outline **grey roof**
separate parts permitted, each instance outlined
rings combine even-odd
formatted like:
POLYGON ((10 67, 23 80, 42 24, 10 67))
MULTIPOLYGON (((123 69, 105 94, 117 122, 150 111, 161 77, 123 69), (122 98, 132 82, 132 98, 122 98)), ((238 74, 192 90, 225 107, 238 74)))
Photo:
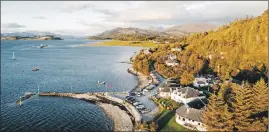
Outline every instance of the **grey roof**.
POLYGON ((170 92, 170 89, 167 87, 163 87, 158 90, 161 92, 170 92))
POLYGON ((196 82, 199 84, 205 84, 205 82, 201 81, 196 82))
POLYGON ((189 107, 197 109, 201 109, 205 108, 205 104, 208 104, 208 100, 205 98, 201 99, 196 99, 186 104, 189 106, 189 107))
POLYGON ((196 97, 200 95, 200 94, 201 93, 193 88, 189 87, 185 87, 180 89, 179 88, 178 92, 182 92, 184 94, 187 92, 185 99, 186 98, 196 97))
POLYGON ((196 121, 202 122, 201 121, 201 116, 202 110, 200 110, 188 107, 184 105, 182 106, 176 110, 176 114, 177 114, 182 117, 196 121), (189 111, 186 110, 189 109, 189 111))
POLYGON ((170 63, 178 63, 178 61, 176 60, 170 60, 170 59, 165 62, 170 63))
POLYGON ((170 87, 180 87, 180 85, 178 84, 168 84, 165 86, 170 87))

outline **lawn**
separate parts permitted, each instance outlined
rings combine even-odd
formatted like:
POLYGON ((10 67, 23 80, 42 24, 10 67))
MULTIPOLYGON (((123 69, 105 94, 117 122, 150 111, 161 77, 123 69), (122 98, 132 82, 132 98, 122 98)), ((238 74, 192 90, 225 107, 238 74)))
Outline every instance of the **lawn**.
POLYGON ((142 47, 146 47, 150 48, 153 47, 151 48, 157 47, 158 44, 155 44, 151 42, 147 41, 122 41, 116 40, 112 40, 110 41, 105 41, 100 43, 94 44, 90 44, 93 46, 127 46, 142 47))
POLYGON ((175 115, 174 111, 170 110, 163 110, 160 114, 155 120, 158 124, 159 128, 158 132, 159 131, 189 131, 189 130, 185 128, 177 123, 176 123, 175 119, 175 115))
POLYGON ((164 127, 160 130, 161 132, 168 131, 191 131, 187 129, 177 123, 176 124, 175 117, 176 116, 173 116, 164 127))

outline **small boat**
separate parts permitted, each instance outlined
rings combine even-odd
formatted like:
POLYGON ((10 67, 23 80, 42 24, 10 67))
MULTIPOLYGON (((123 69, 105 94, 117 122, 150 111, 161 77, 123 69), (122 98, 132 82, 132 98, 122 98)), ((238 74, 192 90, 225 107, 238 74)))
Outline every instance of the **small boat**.
POLYGON ((14 50, 13 53, 13 55, 12 60, 16 60, 16 58, 14 54, 14 50))
POLYGON ((102 84, 102 85, 107 83, 103 82, 97 81, 97 84, 102 84))
POLYGON ((40 69, 36 67, 37 68, 33 68, 32 71, 38 71, 40 69))
POLYGON ((48 46, 49 45, 42 45, 41 43, 40 48, 44 48, 48 46))

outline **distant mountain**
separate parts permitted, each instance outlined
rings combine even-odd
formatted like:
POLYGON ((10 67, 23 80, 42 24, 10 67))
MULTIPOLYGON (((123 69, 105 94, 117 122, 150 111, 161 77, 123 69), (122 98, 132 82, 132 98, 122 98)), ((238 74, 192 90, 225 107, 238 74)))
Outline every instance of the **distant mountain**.
POLYGON ((133 27, 127 28, 123 28, 119 27, 111 30, 108 30, 98 35, 98 37, 107 38, 115 38, 119 36, 120 35, 128 35, 145 36, 157 36, 168 35, 162 32, 155 31, 142 29, 136 28, 131 28, 133 27))
POLYGON ((52 35, 56 37, 59 37, 65 39, 72 39, 81 38, 83 37, 79 37, 70 35, 65 35, 57 34, 49 32, 40 32, 34 31, 30 31, 28 32, 21 32, 5 33, 1 33, 1 36, 6 37, 13 36, 28 37, 41 36, 52 35))
POLYGON ((184 36, 189 34, 190 33, 205 32, 205 31, 214 30, 218 28, 219 27, 213 24, 207 23, 190 23, 188 24, 184 24, 171 27, 165 30, 164 32, 170 35, 180 36, 184 36))
POLYGON ((146 30, 154 31, 163 32, 165 29, 162 27, 157 27, 151 26, 145 29, 146 30))
POLYGON ((137 36, 152 37, 165 36, 163 37, 172 36, 185 36, 189 34, 190 33, 204 32, 206 31, 213 30, 217 29, 217 26, 209 23, 189 23, 191 24, 186 24, 175 26, 165 29, 161 27, 154 27, 152 26, 148 28, 144 29, 130 27, 128 28, 123 28, 119 27, 111 30, 108 30, 102 33, 98 34, 94 36, 88 37, 91 39, 114 39, 120 37, 118 36, 130 35, 137 36))

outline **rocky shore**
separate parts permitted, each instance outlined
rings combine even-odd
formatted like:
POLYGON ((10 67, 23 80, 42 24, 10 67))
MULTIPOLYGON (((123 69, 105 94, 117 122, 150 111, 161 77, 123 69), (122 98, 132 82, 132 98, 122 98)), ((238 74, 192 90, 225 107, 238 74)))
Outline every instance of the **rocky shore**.
POLYGON ((129 68, 127 71, 132 74, 136 76, 137 76, 138 80, 138 85, 131 91, 133 92, 137 92, 144 89, 146 87, 150 85, 151 85, 153 79, 149 76, 146 76, 141 73, 136 71, 132 68, 129 68))
POLYGON ((134 131, 134 127, 137 123, 141 121, 141 118, 138 112, 130 110, 129 106, 126 105, 128 104, 124 104, 124 101, 119 99, 118 100, 120 101, 118 101, 112 97, 103 93, 77 93, 62 93, 48 92, 44 92, 39 94, 41 96, 53 96, 68 97, 75 98, 89 102, 97 105, 104 110, 108 117, 112 119, 114 123, 114 131, 134 131))

